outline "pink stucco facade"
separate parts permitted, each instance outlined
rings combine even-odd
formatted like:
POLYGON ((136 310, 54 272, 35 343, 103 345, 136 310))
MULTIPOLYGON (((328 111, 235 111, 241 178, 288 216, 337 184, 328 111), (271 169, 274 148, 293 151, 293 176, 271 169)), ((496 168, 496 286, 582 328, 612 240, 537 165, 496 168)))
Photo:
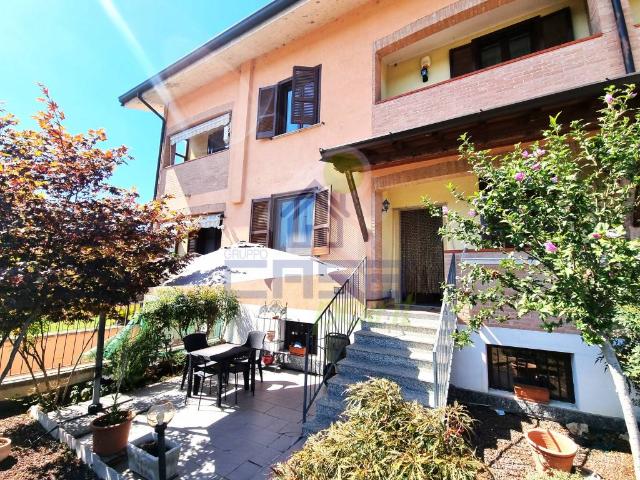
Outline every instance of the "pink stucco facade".
MULTIPOLYGON (((386 293, 381 269, 376 269, 376 261, 384 257, 381 205, 385 191, 432 178, 451 179, 465 170, 454 158, 423 162, 418 157, 411 163, 356 174, 357 190, 369 235, 368 241, 363 241, 353 203, 343 176, 320 158, 319 150, 445 120, 624 75, 625 71, 610 0, 589 0, 585 2, 588 15, 588 35, 565 44, 386 99, 380 100, 380 61, 383 56, 453 28, 461 29, 476 17, 490 18, 508 8, 523 15, 535 10, 535 2, 499 0, 371 0, 317 29, 310 26, 302 37, 284 43, 265 55, 244 62, 227 73, 168 102, 165 106, 167 122, 167 139, 173 134, 224 112, 232 112, 229 150, 171 167, 169 141, 165 142, 157 194, 172 194, 171 206, 193 214, 224 213, 223 245, 248 239, 252 199, 318 186, 333 186, 332 205, 331 250, 323 259, 340 263, 358 260, 365 256, 373 260, 370 298, 382 298, 386 293), (258 89, 289 77, 294 65, 316 66, 321 66, 320 124, 262 141, 255 138, 258 89)), ((632 24, 631 8, 627 0, 622 0, 635 56, 640 62, 640 29, 632 24)))

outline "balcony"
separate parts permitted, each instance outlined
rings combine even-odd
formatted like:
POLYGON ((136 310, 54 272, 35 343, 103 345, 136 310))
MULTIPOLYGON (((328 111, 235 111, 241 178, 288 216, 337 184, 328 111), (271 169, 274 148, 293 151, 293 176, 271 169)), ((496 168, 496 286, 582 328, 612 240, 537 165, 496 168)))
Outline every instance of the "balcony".
POLYGON ((420 19, 426 24, 403 31, 405 37, 397 32, 377 42, 377 78, 373 112, 373 135, 416 127, 516 102, 593 82, 624 73, 615 32, 595 33, 584 2, 575 0, 560 2, 535 2, 518 0, 509 4, 480 12, 464 11, 443 16, 443 12, 437 12, 430 18, 420 19), (566 32, 560 35, 558 25, 563 23, 566 32), (428 78, 423 78, 421 69, 427 67, 428 78))

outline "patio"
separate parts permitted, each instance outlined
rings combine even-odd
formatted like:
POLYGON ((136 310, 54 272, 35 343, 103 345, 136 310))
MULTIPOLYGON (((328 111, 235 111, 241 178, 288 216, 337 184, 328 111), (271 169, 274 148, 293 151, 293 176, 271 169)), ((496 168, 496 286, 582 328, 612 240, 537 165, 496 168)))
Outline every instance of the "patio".
MULTIPOLYGON (((167 438, 180 443, 182 447, 180 458, 180 478, 198 479, 205 478, 236 480, 262 478, 268 478, 271 465, 287 457, 305 442, 301 437, 302 400, 304 375, 300 372, 270 369, 264 369, 264 383, 257 380, 255 396, 239 387, 238 406, 234 405, 233 380, 221 409, 215 406, 215 383, 210 395, 206 388, 199 411, 197 397, 192 397, 185 406, 185 391, 179 391, 181 376, 175 377, 167 381, 150 386, 123 397, 128 401, 127 406, 139 413, 134 420, 129 438, 132 442, 153 430, 146 422, 145 410, 152 405, 169 399, 176 406, 177 412, 167 429, 167 438)), ((93 417, 73 418, 86 412, 88 402, 64 409, 58 414, 50 413, 49 417, 58 423, 83 446, 90 446, 92 438, 88 426, 93 417)), ((126 457, 121 456, 102 460, 121 474, 121 478, 134 479, 142 478, 128 470, 126 457)), ((110 399, 105 398, 103 403, 108 404, 110 399)))

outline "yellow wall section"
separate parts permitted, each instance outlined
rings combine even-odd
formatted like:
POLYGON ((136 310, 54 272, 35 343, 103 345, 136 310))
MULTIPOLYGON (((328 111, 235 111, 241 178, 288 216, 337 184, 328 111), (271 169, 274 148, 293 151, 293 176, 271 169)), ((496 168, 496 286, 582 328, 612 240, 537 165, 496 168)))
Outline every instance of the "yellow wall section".
MULTIPOLYGON (((450 78, 449 51, 453 48, 469 43, 472 39, 508 26, 538 15, 545 15, 569 6, 571 9, 574 34, 575 39, 585 38, 590 35, 590 31, 588 14, 583 0, 574 0, 569 2, 563 2, 559 5, 523 15, 461 39, 454 43, 425 52, 420 55, 400 62, 387 64, 383 58, 381 71, 382 77, 382 86, 381 91, 383 99, 391 97, 440 82, 450 78), (429 70, 429 82, 423 82, 420 74, 421 64, 421 58, 427 55, 431 56, 431 66, 429 70)), ((634 13, 634 22, 640 15, 640 0, 635 0, 631 2, 634 13)))
MULTIPOLYGON (((426 197, 438 204, 447 206, 449 210, 466 214, 470 207, 464 202, 459 202, 450 192, 448 188, 449 183, 453 184, 459 191, 466 195, 471 194, 477 190, 477 178, 469 173, 461 176, 442 178, 389 189, 383 192, 383 199, 388 199, 390 203, 389 211, 382 214, 382 256, 384 263, 383 285, 385 294, 391 291, 396 292, 399 288, 399 271, 400 253, 399 244, 400 238, 399 225, 400 211, 408 209, 421 208, 423 204, 421 198, 426 197)), ((463 249, 463 245, 457 242, 445 241, 444 249, 463 249)))
POLYGON ((636 24, 640 23, 640 0, 629 0, 629 4, 631 8, 632 14, 632 23, 636 24))

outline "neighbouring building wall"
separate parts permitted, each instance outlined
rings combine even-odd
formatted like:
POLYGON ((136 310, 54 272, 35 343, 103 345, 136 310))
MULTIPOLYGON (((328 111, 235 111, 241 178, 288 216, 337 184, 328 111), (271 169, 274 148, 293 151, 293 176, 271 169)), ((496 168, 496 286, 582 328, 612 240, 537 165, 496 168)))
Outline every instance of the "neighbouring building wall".
POLYGON ((593 346, 587 346, 578 335, 570 334, 527 331, 496 327, 485 327, 477 334, 472 335, 473 345, 454 352, 451 382, 456 387, 503 396, 513 397, 513 394, 499 390, 489 389, 486 345, 501 345, 568 353, 572 353, 572 366, 576 405, 552 401, 552 405, 599 415, 614 417, 622 417, 620 406, 610 376, 602 362, 598 361, 599 349, 593 346))

